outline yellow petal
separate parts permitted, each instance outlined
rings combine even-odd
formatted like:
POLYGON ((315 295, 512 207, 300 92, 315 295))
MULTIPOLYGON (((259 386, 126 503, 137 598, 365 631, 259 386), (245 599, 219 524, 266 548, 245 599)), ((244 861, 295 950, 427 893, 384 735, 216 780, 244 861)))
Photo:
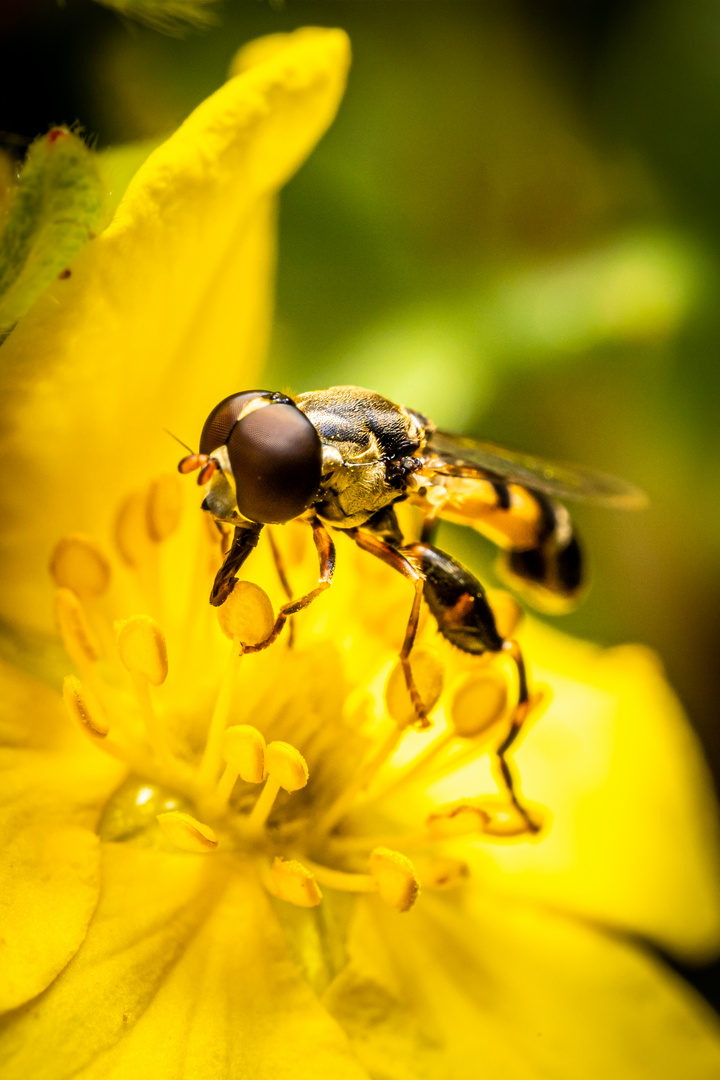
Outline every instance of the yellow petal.
POLYGON ((45 564, 57 538, 79 530, 107 536, 116 503, 124 492, 147 481, 148 473, 174 468, 179 451, 162 429, 166 427, 194 445, 207 412, 224 395, 256 383, 268 336, 274 251, 275 194, 309 152, 333 118, 343 89, 349 52, 344 32, 319 29, 288 36, 282 48, 229 82, 198 107, 174 135, 150 155, 131 182, 110 226, 79 255, 69 279, 56 282, 21 322, 3 346, 2 401, 14 417, 4 445, 6 469, 0 516, 15 523, 0 548, 0 595, 4 615, 49 627, 50 616, 45 595, 45 564))
POLYGON ((455 893, 427 897, 403 920, 379 906, 358 905, 358 917, 350 945, 351 963, 323 999, 348 1033, 364 1066, 374 1075, 383 1075, 383 1063, 394 1061, 392 1077, 403 1080, 421 1075, 429 1080, 537 1080, 540 1076, 549 1080, 711 1080, 720 1074, 720 1026, 714 1013, 688 986, 651 956, 626 941, 541 908, 512 901, 471 885, 455 893))
MULTIPOLYGON (((702 959, 720 944, 720 877, 715 805, 707 771, 693 734, 655 656, 642 646, 602 650, 534 623, 522 639, 535 676, 552 686, 553 702, 522 741, 513 757, 525 798, 549 808, 553 821, 548 835, 537 844, 477 844, 472 864, 475 872, 505 891, 571 911, 601 922, 647 936, 684 957, 702 959)), ((452 790, 453 797, 488 788, 490 782, 480 768, 468 772, 452 790)))
POLYGON ((62 701, 58 688, 52 688, 39 680, 0 660, 0 698, 2 705, 0 712, 0 746, 7 748, 42 750, 53 750, 57 752, 71 752, 82 747, 84 741, 64 715, 62 701))
POLYGON ((118 783, 122 769, 76 734, 64 714, 60 697, 34 681, 18 675, 1 679, 5 730, 15 727, 17 743, 22 741, 22 727, 57 725, 60 732, 67 732, 67 741, 61 737, 51 753, 29 748, 38 741, 38 731, 31 732, 26 747, 0 750, 0 950, 0 1010, 16 1007, 42 991, 68 963, 83 940, 99 896, 99 843, 94 830, 100 808, 111 789, 118 783))
POLYGON ((250 871, 234 872, 218 859, 164 854, 124 845, 106 845, 103 897, 84 946, 75 961, 38 1002, 12 1017, 0 1031, 3 1080, 58 1080, 71 1077, 81 1080, 127 1080, 131 1077, 151 1077, 155 1080, 200 1080, 252 1076, 254 1080, 367 1080, 339 1028, 323 1009, 286 955, 284 943, 267 898, 250 871))

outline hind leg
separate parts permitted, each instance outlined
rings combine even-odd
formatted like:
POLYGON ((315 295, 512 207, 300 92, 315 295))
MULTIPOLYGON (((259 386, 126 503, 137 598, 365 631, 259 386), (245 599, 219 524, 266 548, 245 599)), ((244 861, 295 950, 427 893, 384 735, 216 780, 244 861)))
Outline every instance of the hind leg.
POLYGON ((422 730, 431 726, 424 703, 415 683, 409 659, 417 631, 424 585, 424 575, 406 557, 402 552, 390 544, 381 536, 365 528, 347 529, 347 534, 356 542, 359 547, 380 559, 413 583, 415 592, 403 643, 399 655, 407 688, 417 716, 417 727, 422 730))
POLYGON ((497 629, 494 616, 486 597, 484 588, 474 575, 450 556, 429 544, 420 542, 401 549, 425 575, 424 596, 437 621, 440 632, 455 646, 466 653, 481 655, 487 652, 508 655, 513 661, 517 672, 518 686, 517 700, 511 719, 509 731, 496 751, 500 777, 512 804, 523 819, 529 831, 536 833, 539 828, 523 805, 518 794, 518 786, 506 756, 518 737, 528 715, 530 704, 525 664, 518 643, 513 640, 503 640, 497 629))
POLYGON ((521 802, 517 793, 517 787, 511 767, 506 756, 520 734, 529 713, 530 705, 525 664, 519 645, 514 639, 503 643, 503 650, 509 654, 515 663, 518 676, 518 697, 511 721, 510 728, 505 738, 496 750, 499 771, 511 802, 523 819, 530 832, 537 833, 540 827, 532 818, 527 810, 521 802))

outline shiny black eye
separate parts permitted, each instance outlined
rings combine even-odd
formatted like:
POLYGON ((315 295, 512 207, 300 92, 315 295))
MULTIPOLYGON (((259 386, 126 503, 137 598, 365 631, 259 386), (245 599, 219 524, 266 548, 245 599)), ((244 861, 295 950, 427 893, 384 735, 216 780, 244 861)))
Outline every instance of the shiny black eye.
POLYGON ((200 454, 210 454, 226 443, 231 431, 241 412, 246 405, 255 398, 272 397, 272 392, 260 390, 255 390, 232 394, 224 399, 212 410, 204 424, 200 438, 199 450, 200 454))
POLYGON ((227 443, 228 454, 235 480, 238 510, 246 517, 260 523, 284 523, 301 514, 309 505, 319 488, 321 477, 322 446, 317 432, 307 417, 293 404, 273 403, 256 409, 235 423, 227 443))

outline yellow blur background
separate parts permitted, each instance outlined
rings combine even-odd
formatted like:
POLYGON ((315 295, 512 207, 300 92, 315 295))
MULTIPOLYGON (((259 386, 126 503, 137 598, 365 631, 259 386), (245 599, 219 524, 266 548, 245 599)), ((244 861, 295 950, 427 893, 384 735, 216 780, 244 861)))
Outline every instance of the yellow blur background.
MULTIPOLYGON (((15 150, 53 123, 79 123, 99 146, 163 136, 223 80, 236 47, 255 36, 308 24, 343 26, 351 35, 356 55, 347 97, 333 129, 282 196, 276 327, 265 385, 301 391, 344 382, 363 384, 428 414, 438 425, 553 458, 575 461, 623 476, 648 491, 650 509, 632 514, 579 506, 574 513, 592 565, 592 588, 581 609, 556 621, 562 629, 607 644, 638 640, 657 648, 703 742, 716 777, 720 776, 720 321, 720 7, 711 0, 513 0, 480 2, 360 0, 269 5, 258 0, 231 0, 215 9, 219 26, 183 37, 161 36, 87 0, 5 0, 0 11, 0 125, 3 143, 15 150)), ((439 540, 494 584, 493 552, 478 536, 448 525, 439 540)))

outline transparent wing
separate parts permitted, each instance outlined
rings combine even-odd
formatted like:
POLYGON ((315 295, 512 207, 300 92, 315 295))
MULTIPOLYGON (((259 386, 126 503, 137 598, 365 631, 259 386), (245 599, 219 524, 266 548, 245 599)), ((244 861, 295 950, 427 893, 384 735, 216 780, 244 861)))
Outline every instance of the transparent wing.
POLYGON ((426 452, 436 457, 428 464, 438 473, 457 476, 514 482, 530 489, 561 498, 586 501, 613 508, 640 509, 647 505, 646 495, 635 486, 615 477, 578 466, 552 462, 527 454, 508 450, 493 444, 436 430, 428 441, 426 452))

